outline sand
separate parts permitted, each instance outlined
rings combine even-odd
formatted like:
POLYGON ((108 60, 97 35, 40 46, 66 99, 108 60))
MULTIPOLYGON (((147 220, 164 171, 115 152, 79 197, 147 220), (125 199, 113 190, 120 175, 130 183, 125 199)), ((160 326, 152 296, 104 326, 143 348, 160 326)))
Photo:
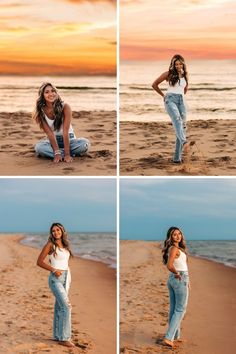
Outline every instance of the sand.
POLYGON ((167 323, 169 303, 168 292, 166 284, 168 272, 161 262, 161 252, 157 243, 141 241, 121 241, 120 254, 120 343, 121 353, 130 354, 176 353, 181 354, 218 354, 235 352, 236 340, 236 328, 235 324, 236 310, 236 284, 235 280, 236 269, 203 259, 190 257, 189 266, 191 285, 190 297, 186 315, 182 324, 182 338, 186 341, 173 350, 161 345, 160 342, 167 329, 167 323))
POLYGON ((236 120, 195 120, 187 122, 187 135, 188 141, 192 140, 196 142, 188 155, 184 157, 184 164, 178 165, 171 163, 173 155, 175 143, 175 135, 171 122, 151 122, 145 123, 141 122, 120 122, 120 175, 171 176, 198 175, 210 175, 214 176, 223 175, 236 175, 236 120))
POLYGON ((0 170, 0 175, 23 176, 84 176, 104 175, 108 176, 112 176, 116 175, 116 111, 82 111, 80 112, 73 112, 72 124, 77 137, 84 137, 89 139, 91 143, 91 148, 87 156, 75 158, 73 162, 69 164, 65 163, 53 164, 51 160, 36 157, 34 151, 34 146, 38 140, 42 139, 45 135, 32 119, 30 114, 22 112, 10 113, 0 113, 0 165, 2 166, 0 170))
POLYGON ((48 278, 49 272, 36 266, 36 261, 40 251, 30 247, 19 244, 20 235, 0 235, 0 250, 1 254, 0 263, 1 280, 0 285, 1 300, 0 305, 0 313, 1 317, 0 326, 0 353, 18 354, 51 353, 116 354, 116 283, 115 270, 99 262, 90 261, 75 257, 70 262, 72 277, 72 283, 69 296, 72 304, 72 339, 76 345, 75 349, 66 348, 51 340, 52 336, 52 327, 54 298, 48 286, 48 278))

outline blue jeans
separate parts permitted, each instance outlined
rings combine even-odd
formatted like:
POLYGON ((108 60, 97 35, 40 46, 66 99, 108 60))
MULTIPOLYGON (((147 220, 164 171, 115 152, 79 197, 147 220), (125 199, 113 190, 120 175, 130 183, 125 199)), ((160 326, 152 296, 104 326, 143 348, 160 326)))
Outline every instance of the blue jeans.
MULTIPOLYGON (((75 157, 76 156, 80 156, 87 152, 90 146, 90 143, 88 139, 84 138, 75 138, 74 134, 70 133, 69 135, 70 141, 70 152, 71 156, 75 157)), ((50 142, 49 139, 46 138, 41 140, 35 145, 35 151, 37 156, 45 157, 53 159, 54 157, 54 152, 50 142)), ((62 158, 64 158, 64 147, 63 136, 61 135, 56 135, 57 142, 60 150, 61 152, 62 158)))
POLYGON ((165 108, 171 119, 175 131, 176 137, 176 143, 175 150, 173 158, 173 161, 177 162, 181 161, 182 151, 183 146, 186 142, 186 110, 183 98, 184 97, 180 94, 176 94, 168 93, 165 97, 165 101, 164 102, 165 108))
POLYGON ((172 341, 180 338, 180 325, 184 315, 186 311, 188 299, 189 289, 189 279, 188 272, 179 272, 182 276, 181 280, 175 278, 174 274, 170 273, 168 281, 168 285, 170 301, 169 318, 169 326, 167 332, 165 336, 168 340, 172 341))
POLYGON ((53 326, 53 339, 60 341, 68 341, 71 337, 71 307, 66 289, 66 282, 68 274, 68 271, 63 271, 61 276, 57 278, 53 273, 50 273, 48 281, 49 281, 49 286, 52 292, 55 297, 54 315, 53 326))

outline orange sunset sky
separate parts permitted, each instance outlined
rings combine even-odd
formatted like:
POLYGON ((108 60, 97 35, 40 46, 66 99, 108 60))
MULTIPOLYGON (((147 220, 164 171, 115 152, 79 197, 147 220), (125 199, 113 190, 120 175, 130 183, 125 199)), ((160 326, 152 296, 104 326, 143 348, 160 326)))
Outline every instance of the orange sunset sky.
POLYGON ((0 0, 0 74, 49 75, 112 74, 116 74, 116 0, 0 0))
POLYGON ((120 0, 120 56, 122 60, 164 60, 177 53, 180 53, 190 59, 236 59, 236 0, 120 0))

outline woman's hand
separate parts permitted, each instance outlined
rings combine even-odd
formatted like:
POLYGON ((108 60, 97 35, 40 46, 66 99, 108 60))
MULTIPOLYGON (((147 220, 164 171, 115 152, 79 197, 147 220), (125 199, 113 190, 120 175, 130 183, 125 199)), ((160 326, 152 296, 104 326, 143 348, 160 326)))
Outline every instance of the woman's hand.
POLYGON ((177 273, 174 275, 177 280, 178 278, 180 282, 181 281, 181 277, 182 278, 180 274, 178 273, 177 273))
POLYGON ((62 275, 62 271, 61 270, 57 270, 53 272, 53 273, 57 278, 61 276, 62 275))
POLYGON ((54 163, 58 163, 62 161, 62 158, 61 154, 56 154, 54 157, 53 161, 54 163))
POLYGON ((64 162, 69 163, 70 163, 74 160, 73 159, 70 155, 65 155, 64 160, 64 162))

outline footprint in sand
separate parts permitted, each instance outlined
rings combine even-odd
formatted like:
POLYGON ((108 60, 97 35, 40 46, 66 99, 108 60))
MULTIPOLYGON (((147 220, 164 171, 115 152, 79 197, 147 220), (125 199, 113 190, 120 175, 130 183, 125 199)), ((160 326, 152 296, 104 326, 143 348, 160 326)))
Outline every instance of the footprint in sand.
POLYGON ((69 174, 71 172, 75 171, 75 168, 71 167, 65 167, 67 168, 63 168, 63 173, 65 174, 69 174))
POLYGON ((3 149, 8 148, 12 148, 14 146, 12 145, 8 144, 6 145, 2 145, 1 148, 3 149))
POLYGON ((110 157, 112 156, 112 152, 108 150, 98 150, 100 151, 96 151, 95 155, 97 156, 95 157, 110 157))

